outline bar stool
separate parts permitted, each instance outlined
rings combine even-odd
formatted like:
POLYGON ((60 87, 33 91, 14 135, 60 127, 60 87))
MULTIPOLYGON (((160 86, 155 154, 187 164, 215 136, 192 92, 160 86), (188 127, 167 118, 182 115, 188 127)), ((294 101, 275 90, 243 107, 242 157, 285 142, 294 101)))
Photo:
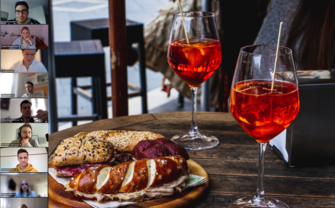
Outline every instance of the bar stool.
MULTIPOLYGON (((148 113, 147 104, 147 96, 146 77, 145 52, 144 45, 143 24, 134 21, 126 20, 126 37, 127 45, 131 45, 134 43, 138 43, 139 67, 140 87, 138 88, 128 83, 128 87, 136 90, 128 95, 129 99, 130 97, 141 96, 142 98, 142 113, 148 113)), ((108 17, 103 19, 99 19, 78 21, 73 21, 70 23, 71 33, 71 40, 82 40, 97 39, 101 40, 103 46, 109 46, 109 21, 108 17)), ((106 86, 111 86, 111 83, 106 83, 106 86)), ((111 95, 108 95, 107 99, 111 99, 111 95)), ((87 86, 83 86, 84 89, 89 87, 87 86)))
POLYGON ((73 126, 77 125, 77 121, 82 120, 92 120, 107 119, 107 111, 106 88, 104 86, 106 82, 105 73, 105 61, 103 48, 100 40, 80 40, 82 41, 61 42, 57 42, 54 44, 55 50, 55 77, 60 78, 71 77, 71 114, 73 115, 58 118, 58 121, 72 121, 73 126), (77 115, 77 95, 81 96, 86 99, 92 102, 92 115, 86 116, 81 116, 77 115), (76 77, 92 77, 92 94, 77 86, 76 77))

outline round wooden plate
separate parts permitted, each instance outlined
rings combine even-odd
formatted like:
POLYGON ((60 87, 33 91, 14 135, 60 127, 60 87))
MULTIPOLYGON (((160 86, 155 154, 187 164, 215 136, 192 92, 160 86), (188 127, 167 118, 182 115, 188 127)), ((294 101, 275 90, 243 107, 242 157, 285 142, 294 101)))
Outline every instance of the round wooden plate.
MULTIPOLYGON (((127 207, 147 207, 162 208, 164 207, 175 208, 191 206, 198 200, 200 199, 207 189, 209 185, 209 179, 207 174, 205 170, 198 164, 192 160, 188 160, 188 165, 192 174, 198 175, 206 178, 207 182, 199 186, 193 188, 189 188, 185 189, 182 193, 176 193, 170 197, 164 197, 157 199, 153 199, 126 206, 127 207)), ((76 198, 71 192, 65 192, 64 185, 60 184, 49 174, 49 207, 54 208, 66 207, 70 207, 91 208, 91 206, 81 200, 76 198)), ((50 161, 49 166, 50 167, 52 166, 50 161)))

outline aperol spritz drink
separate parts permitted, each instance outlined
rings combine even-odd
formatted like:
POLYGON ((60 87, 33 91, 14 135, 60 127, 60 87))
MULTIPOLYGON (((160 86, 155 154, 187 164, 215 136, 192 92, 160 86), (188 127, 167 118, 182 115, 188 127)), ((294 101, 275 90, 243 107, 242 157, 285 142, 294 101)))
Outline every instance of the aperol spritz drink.
POLYGON ((271 93, 271 81, 248 81, 235 84, 231 90, 230 109, 233 116, 241 126, 251 137, 255 138, 257 142, 266 143, 286 129, 296 117, 299 111, 300 104, 297 86, 292 83, 280 81, 275 82, 274 90, 271 93))
POLYGON ((219 144, 219 140, 214 136, 208 136, 204 135, 199 132, 196 120, 197 89, 201 83, 205 82, 208 78, 212 76, 215 71, 219 66, 222 58, 221 53, 221 46, 220 42, 214 14, 209 12, 187 12, 183 13, 178 13, 174 20, 172 28, 167 57, 168 62, 177 75, 190 86, 192 97, 192 118, 191 129, 187 134, 172 136, 173 141, 187 149, 196 150, 211 148, 216 146, 219 144))
POLYGON ((168 54, 168 61, 170 65, 177 75, 191 87, 198 87, 202 83, 208 79, 216 70, 220 64, 222 59, 221 52, 221 45, 219 41, 215 40, 207 39, 191 38, 188 44, 185 39, 181 40, 174 41, 169 45, 168 54))
POLYGON ((277 70, 274 72, 274 67, 276 55, 276 46, 266 45, 254 45, 242 47, 236 65, 231 90, 229 102, 230 111, 235 119, 244 130, 253 138, 258 142, 259 155, 257 188, 255 197, 247 197, 241 198, 230 204, 228 208, 252 208, 256 207, 289 208, 289 206, 277 199, 269 198, 265 196, 263 180, 264 176, 264 155, 266 148, 268 142, 287 128, 296 117, 300 108, 298 82, 292 55, 292 50, 286 47, 279 47, 278 54, 277 70))

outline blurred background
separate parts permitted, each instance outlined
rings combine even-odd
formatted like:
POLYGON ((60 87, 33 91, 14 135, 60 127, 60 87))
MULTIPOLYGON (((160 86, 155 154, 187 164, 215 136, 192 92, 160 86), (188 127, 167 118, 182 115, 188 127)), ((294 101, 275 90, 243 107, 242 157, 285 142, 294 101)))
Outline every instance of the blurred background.
MULTIPOLYGON (((66 42, 71 41, 71 26, 69 22, 83 20, 91 20, 104 18, 108 18, 108 0, 91 0, 93 1, 79 0, 74 1, 52 0, 54 35, 55 42, 66 42)), ((172 89, 169 96, 166 92, 162 91, 163 74, 147 68, 146 73, 147 97, 149 113, 176 111, 191 111, 191 101, 185 98, 184 106, 180 107, 178 100, 179 94, 177 90, 172 89)), ((160 10, 168 5, 175 4, 167 0, 125 0, 126 15, 126 19, 145 24, 144 27, 160 15, 160 10)), ((66 116, 71 114, 71 91, 69 90, 71 82, 70 78, 56 78, 57 96, 57 108, 59 117, 66 116)), ((136 86, 140 86, 139 67, 139 63, 137 62, 132 66, 128 66, 128 82, 136 86)), ((78 114, 83 115, 87 115, 91 114, 92 108, 92 103, 83 97, 78 96, 78 114)), ((137 96, 128 99, 129 107, 129 115, 134 115, 141 114, 141 97, 137 96)), ((105 58, 106 81, 111 82, 110 47, 103 47, 105 58)), ((91 83, 91 78, 77 78, 77 85, 83 85, 91 83)), ((58 122, 59 130, 70 128, 73 124, 70 122, 58 122)), ((108 108, 108 118, 112 118, 112 108, 110 98, 107 102, 108 108)), ((78 125, 91 122, 91 119, 87 121, 79 121, 78 125)), ((107 94, 111 95, 111 87, 107 87, 107 94)), ((91 94, 91 90, 85 90, 91 94)), ((138 47, 134 43, 133 47, 138 47)))

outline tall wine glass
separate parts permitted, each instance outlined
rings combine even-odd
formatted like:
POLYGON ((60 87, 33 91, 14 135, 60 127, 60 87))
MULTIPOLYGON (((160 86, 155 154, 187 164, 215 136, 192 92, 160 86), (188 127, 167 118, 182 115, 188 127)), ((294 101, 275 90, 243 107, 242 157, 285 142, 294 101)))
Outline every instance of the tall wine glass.
POLYGON ((264 154, 268 141, 272 139, 286 129, 297 116, 300 106, 298 83, 291 50, 286 47, 279 47, 279 53, 275 81, 272 88, 272 81, 274 73, 274 66, 276 54, 276 46, 266 45, 254 45, 241 48, 239 56, 236 64, 229 102, 230 110, 233 116, 242 128, 252 137, 258 142, 259 148, 258 184, 255 197, 242 198, 229 205, 230 208, 263 207, 281 208, 289 206, 284 203, 275 199, 265 197, 263 184, 264 170, 264 154))
POLYGON ((219 140, 214 136, 208 136, 201 134, 198 129, 196 117, 197 91, 199 85, 208 79, 215 71, 219 66, 221 62, 221 46, 214 14, 209 12, 197 12, 185 12, 182 17, 181 13, 176 14, 173 24, 170 39, 167 58, 169 64, 177 75, 190 86, 192 95, 192 118, 191 129, 187 134, 174 136, 172 140, 187 149, 195 150, 211 148, 219 144, 219 140))

